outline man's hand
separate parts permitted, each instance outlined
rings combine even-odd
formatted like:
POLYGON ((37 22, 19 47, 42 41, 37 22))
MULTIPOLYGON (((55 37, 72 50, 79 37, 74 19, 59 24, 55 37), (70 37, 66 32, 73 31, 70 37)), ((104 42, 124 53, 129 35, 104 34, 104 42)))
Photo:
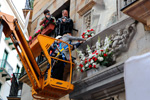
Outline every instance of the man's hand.
POLYGON ((67 20, 64 18, 61 20, 64 22, 67 20))

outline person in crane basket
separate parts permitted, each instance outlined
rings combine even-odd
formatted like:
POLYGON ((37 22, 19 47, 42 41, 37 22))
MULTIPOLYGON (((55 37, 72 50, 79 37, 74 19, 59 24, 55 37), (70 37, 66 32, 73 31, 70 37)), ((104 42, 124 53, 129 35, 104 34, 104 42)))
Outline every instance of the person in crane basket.
MULTIPOLYGON (((70 60, 69 50, 68 49, 68 45, 59 41, 55 41, 52 45, 48 50, 48 51, 50 54, 50 56, 58 57, 60 59, 66 60, 70 60)), ((54 78, 61 80, 63 80, 63 78, 64 68, 66 63, 65 63, 61 61, 59 61, 52 59, 51 65, 52 63, 51 77, 54 78)), ((56 39, 59 39, 72 45, 73 45, 73 49, 74 49, 80 46, 80 44, 84 41, 86 41, 82 38, 70 36, 72 35, 69 33, 68 33, 62 36, 57 36, 56 39), (72 40, 77 40, 81 42, 73 42, 72 44, 72 40)), ((50 66, 49 63, 47 68, 48 70, 50 66)), ((75 59, 73 56, 72 59, 75 59)))

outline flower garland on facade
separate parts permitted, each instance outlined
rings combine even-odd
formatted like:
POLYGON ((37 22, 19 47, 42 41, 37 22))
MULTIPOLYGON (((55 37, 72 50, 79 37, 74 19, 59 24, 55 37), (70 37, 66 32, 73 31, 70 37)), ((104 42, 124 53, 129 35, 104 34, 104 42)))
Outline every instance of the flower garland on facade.
POLYGON ((89 29, 91 30, 88 30, 84 32, 83 32, 81 36, 83 37, 81 38, 89 38, 94 36, 95 32, 93 29, 89 29))
POLYGON ((29 36, 29 42, 35 37, 39 34, 41 34, 41 32, 42 32, 45 27, 46 29, 46 25, 47 26, 50 24, 56 25, 56 19, 53 17, 52 16, 53 20, 48 21, 50 20, 46 20, 45 24, 41 25, 40 29, 37 31, 36 32, 33 36, 29 36))
POLYGON ((100 40, 99 38, 96 44, 96 49, 93 53, 92 51, 88 45, 87 44, 87 49, 86 49, 88 53, 88 57, 85 56, 82 51, 77 51, 80 58, 80 62, 76 60, 75 62, 77 65, 77 69, 81 71, 82 72, 92 69, 98 69, 98 67, 103 66, 109 66, 111 65, 113 61, 112 58, 112 54, 113 56, 112 52, 108 51, 110 50, 108 49, 111 43, 111 40, 107 37, 106 36, 104 46, 101 46, 100 41, 100 40))

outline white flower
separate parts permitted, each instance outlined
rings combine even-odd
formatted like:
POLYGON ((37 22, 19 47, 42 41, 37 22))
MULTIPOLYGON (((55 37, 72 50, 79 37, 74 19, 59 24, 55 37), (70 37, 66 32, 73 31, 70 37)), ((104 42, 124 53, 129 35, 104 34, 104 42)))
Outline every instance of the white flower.
POLYGON ((88 67, 89 66, 88 62, 85 66, 86 67, 88 67))
POLYGON ((82 66, 83 72, 85 70, 84 66, 83 68, 82 66))
POLYGON ((92 64, 93 66, 97 64, 95 63, 92 64))
POLYGON ((99 62, 100 61, 103 61, 105 59, 102 57, 98 57, 99 62))
POLYGON ((79 62, 82 64, 83 64, 83 61, 79 62))
POLYGON ((86 38, 89 36, 85 35, 85 39, 86 38))
POLYGON ((93 32, 91 35, 92 36, 94 36, 93 32))
POLYGON ((89 53, 89 58, 91 58, 95 55, 90 54, 89 53))
POLYGON ((101 52, 99 49, 98 51, 97 51, 99 55, 101 52))
POLYGON ((85 60, 85 57, 82 57, 82 60, 85 60))
POLYGON ((79 69, 81 67, 77 66, 76 69, 79 69))
POLYGON ((80 72, 80 69, 77 69, 78 72, 80 72))
POLYGON ((92 59, 91 62, 92 63, 95 61, 92 59))

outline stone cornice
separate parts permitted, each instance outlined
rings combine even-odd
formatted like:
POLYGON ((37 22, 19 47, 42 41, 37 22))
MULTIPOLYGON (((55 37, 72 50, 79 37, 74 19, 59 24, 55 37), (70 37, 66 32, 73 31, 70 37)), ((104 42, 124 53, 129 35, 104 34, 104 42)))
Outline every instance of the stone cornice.
MULTIPOLYGON (((74 91, 70 94, 70 98, 77 99, 85 98, 83 97, 86 95, 90 95, 90 96, 87 100, 89 99, 90 100, 90 98, 95 95, 91 95, 94 94, 99 91, 105 90, 105 91, 109 88, 116 87, 120 85, 122 85, 122 89, 125 90, 123 89, 124 85, 123 76, 123 71, 124 63, 119 63, 117 64, 116 64, 110 67, 98 72, 94 75, 90 77, 85 78, 79 81, 77 81, 73 83, 75 87, 74 91)), ((112 91, 110 92, 112 93, 116 91, 116 89, 118 90, 118 87, 112 91)), ((102 96, 105 94, 101 94, 102 96)))
POLYGON ((92 0, 88 3, 78 11, 79 15, 82 16, 83 15, 93 7, 96 3, 96 2, 92 0))

